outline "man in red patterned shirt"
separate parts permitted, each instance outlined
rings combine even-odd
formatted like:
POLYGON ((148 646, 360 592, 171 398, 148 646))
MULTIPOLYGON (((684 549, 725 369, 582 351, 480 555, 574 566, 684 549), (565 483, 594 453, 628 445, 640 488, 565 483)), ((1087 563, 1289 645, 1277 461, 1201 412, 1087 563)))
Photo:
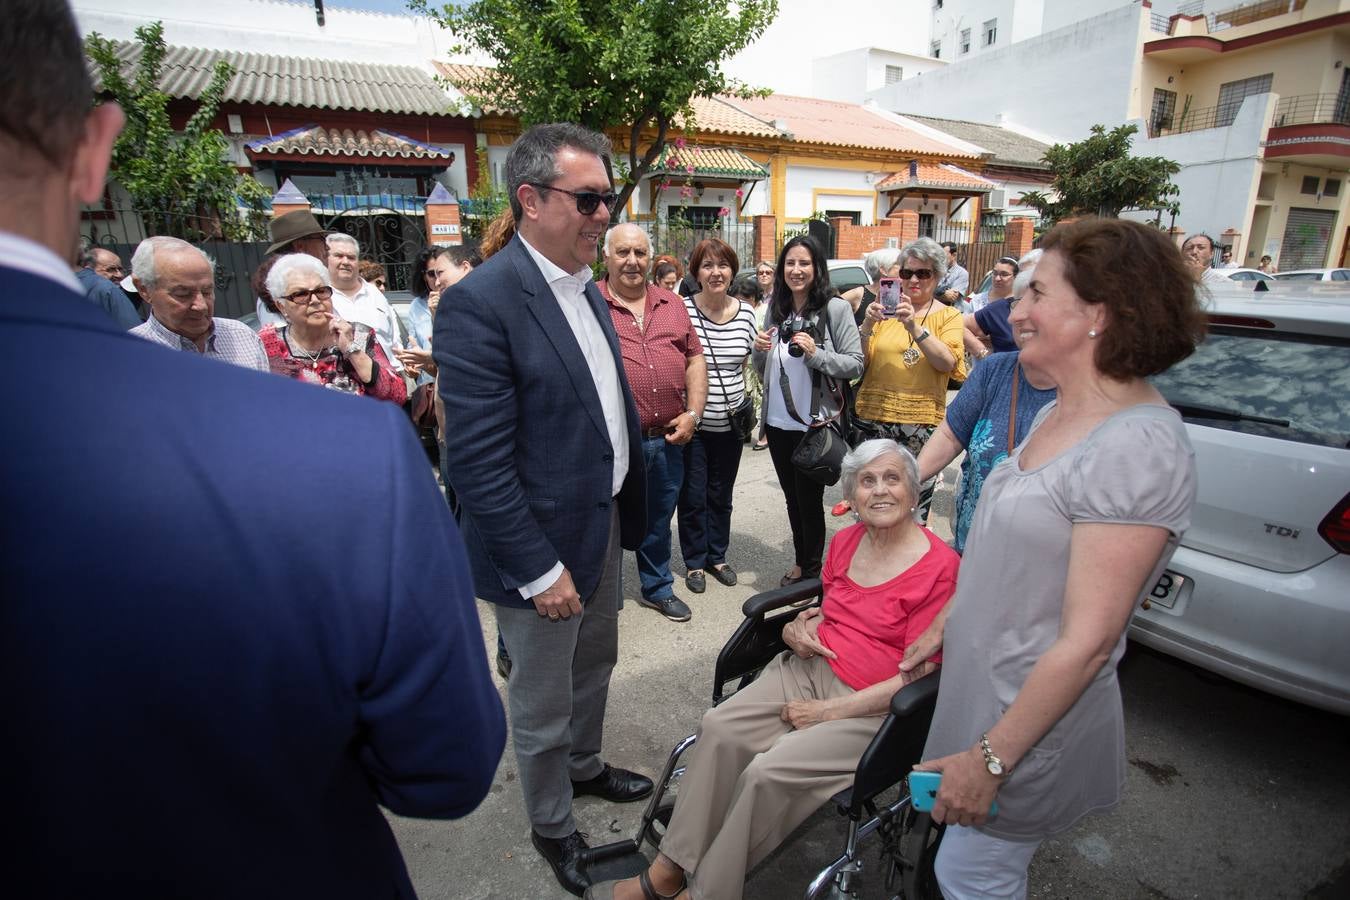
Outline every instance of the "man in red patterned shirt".
POLYGON ((671 568, 671 520, 683 480, 683 445, 689 442, 700 424, 707 393, 707 371, 703 351, 680 297, 646 280, 653 253, 649 236, 640 226, 625 223, 609 229, 603 246, 607 277, 599 285, 618 335, 625 371, 638 408, 647 476, 648 517, 646 534, 636 554, 642 593, 638 602, 661 613, 672 621, 683 622, 692 618, 689 606, 674 594, 671 568))

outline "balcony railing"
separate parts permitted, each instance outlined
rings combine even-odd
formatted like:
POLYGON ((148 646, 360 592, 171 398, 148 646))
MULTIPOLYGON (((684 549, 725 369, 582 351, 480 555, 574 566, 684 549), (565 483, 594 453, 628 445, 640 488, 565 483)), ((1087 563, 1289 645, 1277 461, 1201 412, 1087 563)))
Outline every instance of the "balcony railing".
POLYGON ((1149 134, 1151 138, 1229 126, 1234 121, 1241 106, 1241 100, 1204 108, 1189 109, 1171 116, 1154 115, 1149 124, 1149 134))
POLYGON ((1166 35, 1170 33, 1170 16, 1154 12, 1150 12, 1150 30, 1166 35))
POLYGON ((1350 95, 1334 94, 1310 94, 1282 98, 1278 103, 1272 122, 1272 127, 1307 124, 1337 124, 1350 125, 1350 95))
POLYGON ((1306 0, 1267 0, 1262 2, 1237 6, 1206 15, 1208 29, 1212 33, 1229 28, 1237 27, 1277 16, 1302 10, 1306 4, 1306 0))

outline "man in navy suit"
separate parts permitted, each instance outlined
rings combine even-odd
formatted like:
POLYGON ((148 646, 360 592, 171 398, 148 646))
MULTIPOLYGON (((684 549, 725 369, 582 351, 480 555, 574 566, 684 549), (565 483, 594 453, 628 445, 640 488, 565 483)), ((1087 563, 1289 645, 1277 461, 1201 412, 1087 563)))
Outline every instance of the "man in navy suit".
POLYGON ((651 779, 605 764, 600 755, 608 683, 616 659, 621 548, 635 549, 645 532, 645 478, 636 410, 607 308, 590 276, 615 200, 603 160, 610 152, 608 140, 576 125, 535 125, 516 141, 506 159, 506 181, 518 233, 511 243, 446 292, 440 301, 432 344, 444 403, 447 467, 462 508, 461 519, 478 597, 492 603, 513 667, 508 681, 513 740, 534 844, 566 889, 580 896, 589 882, 583 862, 586 844, 572 816, 572 796, 590 793, 619 803, 639 799, 652 791, 651 779))
POLYGON ((9 0, 0 41, 0 328, 16 372, 48 374, 6 392, 1 418, 6 457, 0 472, 0 555, 6 566, 0 614, 0 678, 7 687, 0 769, 12 820, 0 857, 7 894, 17 897, 413 897, 411 882, 381 806, 401 815, 448 818, 469 814, 489 790, 506 735, 501 705, 491 681, 461 540, 407 421, 394 407, 163 348, 123 331, 83 298, 69 266, 81 205, 102 196, 110 149, 123 120, 116 105, 95 106, 75 21, 64 1, 9 0))

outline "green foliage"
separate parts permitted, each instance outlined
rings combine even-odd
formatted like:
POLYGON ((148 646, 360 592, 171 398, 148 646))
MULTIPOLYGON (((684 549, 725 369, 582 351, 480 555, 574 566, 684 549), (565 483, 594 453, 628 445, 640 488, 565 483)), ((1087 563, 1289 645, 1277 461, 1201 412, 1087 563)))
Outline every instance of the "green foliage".
POLYGON ((161 23, 156 22, 136 28, 135 35, 142 52, 133 72, 126 74, 112 42, 93 32, 86 40, 86 51, 103 86, 123 108, 127 122, 113 149, 111 175, 127 190, 150 232, 198 240, 220 236, 234 241, 258 237, 265 231, 264 201, 270 192, 252 177, 239 173, 227 158, 228 145, 222 132, 211 127, 234 69, 221 60, 181 134, 174 133, 168 111, 169 96, 158 88, 166 50, 161 23), (240 199, 252 210, 246 218, 238 212, 240 199))
POLYGON ((1179 164, 1162 157, 1134 157, 1129 153, 1136 126, 1122 125, 1107 132, 1103 125, 1094 125, 1088 138, 1072 144, 1052 146, 1043 156, 1055 176, 1051 186, 1058 199, 1042 192, 1029 192, 1023 195, 1023 202, 1041 213, 1043 222, 1050 224, 1067 217, 1082 215, 1117 217, 1121 211, 1129 209, 1165 210, 1175 215, 1179 208, 1179 189, 1169 179, 1180 171, 1179 164))
POLYGON ((677 117, 691 121, 690 99, 722 93, 760 94, 722 73, 720 64, 760 36, 777 14, 778 0, 553 0, 478 0, 431 11, 426 0, 410 0, 409 8, 435 17, 463 41, 459 50, 472 49, 488 54, 498 65, 489 75, 455 84, 477 107, 518 113, 524 126, 546 122, 574 122, 598 131, 621 127, 630 130, 629 156, 620 193, 620 210, 664 147, 668 131, 677 117), (656 131, 656 141, 639 156, 638 140, 645 129, 656 131))
POLYGON ((466 237, 475 240, 482 240, 487 228, 507 206, 509 201, 504 190, 494 184, 491 177, 488 155, 486 147, 478 147, 475 151, 477 163, 477 177, 474 185, 469 194, 472 213, 466 216, 463 224, 466 237))

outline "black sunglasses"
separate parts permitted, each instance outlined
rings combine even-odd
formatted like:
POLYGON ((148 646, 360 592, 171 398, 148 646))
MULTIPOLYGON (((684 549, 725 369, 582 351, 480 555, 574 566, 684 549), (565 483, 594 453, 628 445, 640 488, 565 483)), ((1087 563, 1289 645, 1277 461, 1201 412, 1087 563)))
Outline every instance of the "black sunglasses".
POLYGON ((899 270, 899 276, 900 280, 905 281, 914 278, 924 281, 931 279, 934 275, 933 269, 929 268, 909 269, 903 268, 899 270))
POLYGON ((606 206, 607 210, 611 211, 617 206, 618 196, 613 190, 602 193, 591 191, 573 191, 540 183, 530 183, 535 189, 556 191, 569 195, 575 200, 577 212, 583 215, 592 215, 602 203, 606 206))

